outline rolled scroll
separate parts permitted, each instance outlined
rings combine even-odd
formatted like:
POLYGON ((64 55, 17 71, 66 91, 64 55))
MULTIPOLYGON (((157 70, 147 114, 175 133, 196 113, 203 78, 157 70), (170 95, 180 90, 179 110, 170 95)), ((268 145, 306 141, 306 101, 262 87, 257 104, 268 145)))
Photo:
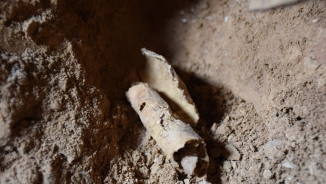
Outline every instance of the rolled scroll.
POLYGON ((184 83, 179 77, 174 70, 171 65, 169 65, 164 57, 153 52, 143 48, 142 53, 146 56, 147 60, 146 68, 141 74, 142 81, 146 83, 152 88, 159 92, 161 96, 165 99, 170 106, 179 116, 182 120, 194 127, 196 126, 199 119, 199 115, 196 107, 184 83))
POLYGON ((178 163, 179 169, 181 170, 189 176, 198 176, 200 177, 205 175, 207 170, 209 159, 206 150, 204 140, 194 131, 190 125, 185 123, 175 114, 171 110, 169 106, 163 98, 153 89, 148 86, 148 84, 143 83, 139 83, 133 86, 127 91, 126 95, 132 106, 139 116, 147 130, 163 151, 170 159, 178 163))

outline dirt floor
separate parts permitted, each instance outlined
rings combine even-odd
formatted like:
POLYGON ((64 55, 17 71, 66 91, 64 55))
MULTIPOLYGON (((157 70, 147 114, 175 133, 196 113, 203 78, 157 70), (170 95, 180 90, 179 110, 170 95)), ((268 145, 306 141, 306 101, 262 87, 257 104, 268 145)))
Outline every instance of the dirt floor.
POLYGON ((202 135, 205 139, 210 160, 207 180, 212 183, 326 183, 326 1, 313 0, 287 7, 261 12, 249 12, 247 0, 197 0, 187 1, 157 0, 130 1, 44 0, 10 0, 0 2, 0 165, 0 183, 180 183, 192 183, 192 179, 177 171, 148 133, 125 97, 125 93, 132 83, 139 80, 137 71, 145 66, 146 61, 140 50, 144 47, 165 56, 175 68, 185 83, 200 112, 202 135))

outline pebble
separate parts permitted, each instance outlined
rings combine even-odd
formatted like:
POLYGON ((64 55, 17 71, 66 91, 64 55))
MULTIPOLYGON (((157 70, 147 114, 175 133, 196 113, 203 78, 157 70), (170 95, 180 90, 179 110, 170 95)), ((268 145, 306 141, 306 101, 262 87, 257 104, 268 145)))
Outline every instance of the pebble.
POLYGON ((224 22, 227 22, 228 20, 228 16, 225 16, 224 18, 224 22))
POLYGON ((223 164, 223 169, 227 172, 231 172, 232 168, 231 162, 229 161, 225 161, 223 164))
POLYGON ((283 167, 291 169, 293 169, 297 166, 292 162, 288 161, 284 161, 282 164, 282 168, 283 167))
POLYGON ((184 183, 186 184, 190 184, 190 179, 184 179, 184 183))
POLYGON ((237 161, 241 159, 241 155, 237 149, 231 144, 227 144, 226 146, 225 144, 224 150, 222 152, 222 156, 228 160, 233 160, 237 161))
POLYGON ((268 179, 272 178, 273 177, 273 173, 269 170, 264 170, 263 174, 263 178, 268 179))

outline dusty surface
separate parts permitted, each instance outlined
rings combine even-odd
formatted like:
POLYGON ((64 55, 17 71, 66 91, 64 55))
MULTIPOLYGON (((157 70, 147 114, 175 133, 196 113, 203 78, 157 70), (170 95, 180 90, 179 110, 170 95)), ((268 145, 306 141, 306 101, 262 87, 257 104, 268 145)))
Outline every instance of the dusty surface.
POLYGON ((131 83, 138 80, 135 70, 144 68, 145 58, 141 55, 140 48, 145 47, 165 56, 177 68, 196 104, 202 119, 202 135, 206 141, 211 163, 209 167, 208 180, 213 183, 326 183, 326 177, 326 53, 326 3, 320 0, 310 1, 293 6, 264 12, 247 12, 248 2, 240 0, 216 1, 212 0, 175 2, 171 1, 102 1, 65 1, 61 0, 19 1, 0 1, 0 127, 0 183, 185 183, 193 181, 177 171, 145 130, 139 119, 124 96, 131 83))

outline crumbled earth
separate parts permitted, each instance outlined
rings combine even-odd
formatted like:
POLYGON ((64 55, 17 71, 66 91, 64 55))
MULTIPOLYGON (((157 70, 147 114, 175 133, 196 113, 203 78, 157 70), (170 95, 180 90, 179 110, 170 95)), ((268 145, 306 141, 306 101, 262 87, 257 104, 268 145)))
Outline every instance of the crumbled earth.
POLYGON ((145 58, 139 50, 144 47, 164 56, 169 60, 185 83, 198 108, 201 118, 198 132, 205 139, 210 160, 207 179, 210 183, 326 183, 326 33, 326 2, 320 0, 303 2, 295 5, 262 12, 249 12, 247 0, 196 0, 177 2, 171 0, 149 1, 119 1, 9 0, 0 3, 0 183, 197 183, 195 179, 177 171, 145 129, 125 97, 125 93, 132 83, 139 80, 137 71, 145 66, 145 58))

